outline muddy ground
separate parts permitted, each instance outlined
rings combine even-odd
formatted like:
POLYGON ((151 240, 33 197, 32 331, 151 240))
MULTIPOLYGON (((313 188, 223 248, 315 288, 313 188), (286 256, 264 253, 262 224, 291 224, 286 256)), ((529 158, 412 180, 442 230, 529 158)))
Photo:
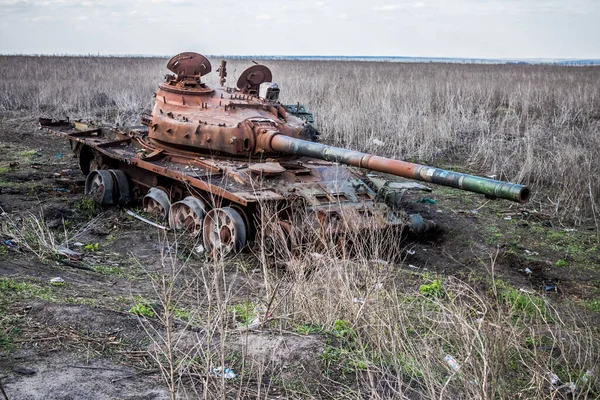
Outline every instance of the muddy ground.
MULTIPOLYGON (((33 120, 5 120, 0 123, 0 205, 4 218, 16 221, 34 214, 60 239, 62 231, 80 232, 69 244, 71 249, 83 253, 85 269, 78 269, 47 256, 42 260, 4 234, 0 248, 0 277, 3 281, 2 328, 0 339, 0 379, 10 399, 157 399, 170 398, 163 376, 152 357, 153 340, 164 330, 157 319, 136 316, 131 310, 140 300, 158 297, 151 275, 163 270, 161 254, 171 251, 157 230, 127 215, 123 209, 96 210, 83 199, 83 179, 67 143, 38 129, 33 120), (56 277, 64 279, 64 285, 52 285, 49 280, 56 277)), ((545 214, 539 196, 526 205, 495 201, 445 188, 438 188, 431 194, 417 194, 407 199, 407 208, 437 222, 442 230, 420 238, 408 238, 403 244, 405 261, 397 267, 445 276, 486 277, 493 273, 517 288, 538 293, 551 299, 557 307, 574 307, 585 316, 599 321, 600 270, 597 240, 593 227, 565 225, 545 214), (418 203, 424 196, 435 200, 418 203), (495 260, 493 272, 489 267, 491 258, 495 260)), ((248 391, 246 384, 236 383, 224 391, 231 396, 254 397, 335 397, 335 389, 322 372, 321 359, 325 338, 319 334, 305 336, 264 326, 252 331, 231 331, 225 343, 208 343, 209 348, 223 346, 233 358, 224 362, 238 367, 243 362, 266 371, 258 385, 265 393, 248 391), (311 383, 297 388, 298 376, 311 383), (271 378, 277 370, 278 381, 271 378)), ((235 300, 251 299, 254 290, 263 286, 263 271, 250 253, 231 262, 225 269, 225 279, 235 300)), ((193 255, 182 272, 182 279, 195 276, 206 267, 204 255, 193 255)), ((183 329, 182 339, 193 345, 202 341, 205 334, 178 320, 183 329)), ((228 383, 198 368, 198 383, 219 387, 228 383)), ((184 254, 194 253, 185 247, 184 254)))

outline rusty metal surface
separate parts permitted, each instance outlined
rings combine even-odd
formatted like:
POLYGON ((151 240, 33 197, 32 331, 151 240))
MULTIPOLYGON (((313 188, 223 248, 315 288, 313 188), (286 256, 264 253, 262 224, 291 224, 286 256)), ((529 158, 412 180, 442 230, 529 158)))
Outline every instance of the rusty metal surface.
MULTIPOLYGON (((239 215, 251 234, 257 230, 259 208, 272 204, 281 211, 281 226, 292 226, 292 213, 298 208, 310 213, 313 218, 303 218, 302 224, 336 236, 346 230, 382 230, 410 224, 410 218, 400 208, 402 193, 390 193, 392 187, 378 180, 371 181, 363 169, 379 171, 522 202, 528 199, 530 191, 527 187, 319 144, 319 132, 311 125, 312 117, 300 104, 285 107, 274 98, 259 92, 260 85, 273 79, 270 70, 262 65, 254 65, 242 73, 235 88, 225 87, 226 63, 222 62, 219 69, 220 87, 209 87, 200 78, 211 71, 210 62, 201 54, 188 52, 173 57, 166 67, 176 75, 167 75, 159 85, 151 114, 142 116, 143 128, 117 130, 79 121, 40 119, 40 124, 49 131, 70 140, 84 174, 97 169, 122 170, 131 183, 131 197, 140 200, 151 190, 161 190, 176 207, 177 215, 188 215, 189 196, 202 201, 210 209, 233 207, 234 211, 213 212, 219 215, 239 215)), ((411 189, 414 185, 399 186, 400 191, 411 189)), ((264 85, 278 90, 277 85, 264 85)), ((430 226, 426 222, 415 225, 430 226)))

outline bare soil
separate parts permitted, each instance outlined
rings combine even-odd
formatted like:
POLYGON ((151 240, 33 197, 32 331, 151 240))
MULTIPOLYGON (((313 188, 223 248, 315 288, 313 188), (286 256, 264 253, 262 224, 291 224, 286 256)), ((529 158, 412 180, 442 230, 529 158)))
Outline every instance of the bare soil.
MULTIPOLYGON (((28 252, 15 250, 7 246, 0 254, 0 277, 29 284, 40 291, 15 298, 6 307, 6 318, 12 318, 10 345, 0 347, 0 378, 10 399, 157 399, 170 398, 161 373, 149 355, 153 345, 142 323, 162 329, 156 321, 143 320, 129 312, 137 297, 153 298, 157 295, 148 276, 161 268, 160 261, 164 246, 159 245, 159 232, 115 208, 93 213, 77 208, 83 196, 82 177, 67 143, 37 129, 34 120, 11 121, 3 119, 0 125, 0 208, 13 218, 24 218, 30 213, 39 216, 56 232, 60 232, 66 220, 70 226, 84 226, 95 217, 93 226, 75 239, 84 244, 99 244, 97 251, 75 250, 84 252, 84 259, 96 265, 115 267, 118 274, 77 269, 51 260, 42 262, 28 252), (54 277, 64 278, 65 286, 51 286, 48 281, 54 277), (33 371, 31 375, 23 374, 23 368, 33 371)), ((574 231, 537 212, 534 204, 518 205, 437 187, 430 196, 436 204, 418 203, 423 193, 412 194, 407 200, 407 210, 436 221, 440 228, 437 232, 418 237, 409 237, 399 248, 405 256, 400 268, 433 274, 486 278, 492 275, 501 277, 513 286, 551 297, 557 306, 578 306, 581 313, 600 322, 599 314, 587 310, 584 305, 600 296, 599 252, 593 250, 595 233, 583 226, 574 231), (490 257, 496 260, 494 271, 488 269, 490 257)), ((307 336, 266 328, 231 335, 224 345, 229 353, 242 355, 231 360, 232 365, 263 369, 262 387, 273 396, 294 397, 299 389, 284 384, 300 380, 317 397, 335 396, 327 377, 322 374, 320 357, 326 338, 321 335, 307 336), (270 376, 278 376, 278 382, 270 381, 270 376)), ((263 285, 262 272, 251 255, 245 255, 227 268, 225 278, 235 296, 241 300, 252 297, 253 290, 263 285)), ((203 334, 190 328, 184 331, 190 347, 203 340, 203 334)), ((201 256, 189 264, 182 278, 203 268, 201 256)), ((230 390, 233 397, 240 393, 241 385, 230 390)), ((260 394, 243 392, 243 396, 252 397, 260 394)), ((204 379, 218 379, 207 372, 204 379)))

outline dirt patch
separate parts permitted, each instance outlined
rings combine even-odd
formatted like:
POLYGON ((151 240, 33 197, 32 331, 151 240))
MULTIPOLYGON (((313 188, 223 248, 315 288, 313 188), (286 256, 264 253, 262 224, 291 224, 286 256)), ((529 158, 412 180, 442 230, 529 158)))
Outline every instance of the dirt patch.
POLYGON ((47 398, 68 400, 90 398, 106 400, 113 399, 152 399, 161 400, 170 398, 168 392, 157 383, 157 376, 140 375, 136 369, 112 362, 104 358, 85 359, 85 355, 62 351, 58 349, 42 354, 25 351, 19 351, 12 354, 10 358, 0 359, 0 372, 3 376, 2 380, 9 398, 21 400, 47 398), (33 375, 25 375, 13 371, 20 368, 25 368, 34 372, 33 375))

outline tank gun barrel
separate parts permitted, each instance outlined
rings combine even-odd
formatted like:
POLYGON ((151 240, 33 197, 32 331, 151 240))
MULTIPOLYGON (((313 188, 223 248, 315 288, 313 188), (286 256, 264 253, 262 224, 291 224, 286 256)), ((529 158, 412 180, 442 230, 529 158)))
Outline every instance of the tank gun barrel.
POLYGON ((288 153, 325 160, 391 174, 420 181, 424 181, 482 194, 492 198, 500 198, 523 203, 528 201, 531 192, 527 186, 495 180, 418 164, 368 154, 295 138, 280 134, 271 134, 264 138, 262 147, 277 152, 288 153))

